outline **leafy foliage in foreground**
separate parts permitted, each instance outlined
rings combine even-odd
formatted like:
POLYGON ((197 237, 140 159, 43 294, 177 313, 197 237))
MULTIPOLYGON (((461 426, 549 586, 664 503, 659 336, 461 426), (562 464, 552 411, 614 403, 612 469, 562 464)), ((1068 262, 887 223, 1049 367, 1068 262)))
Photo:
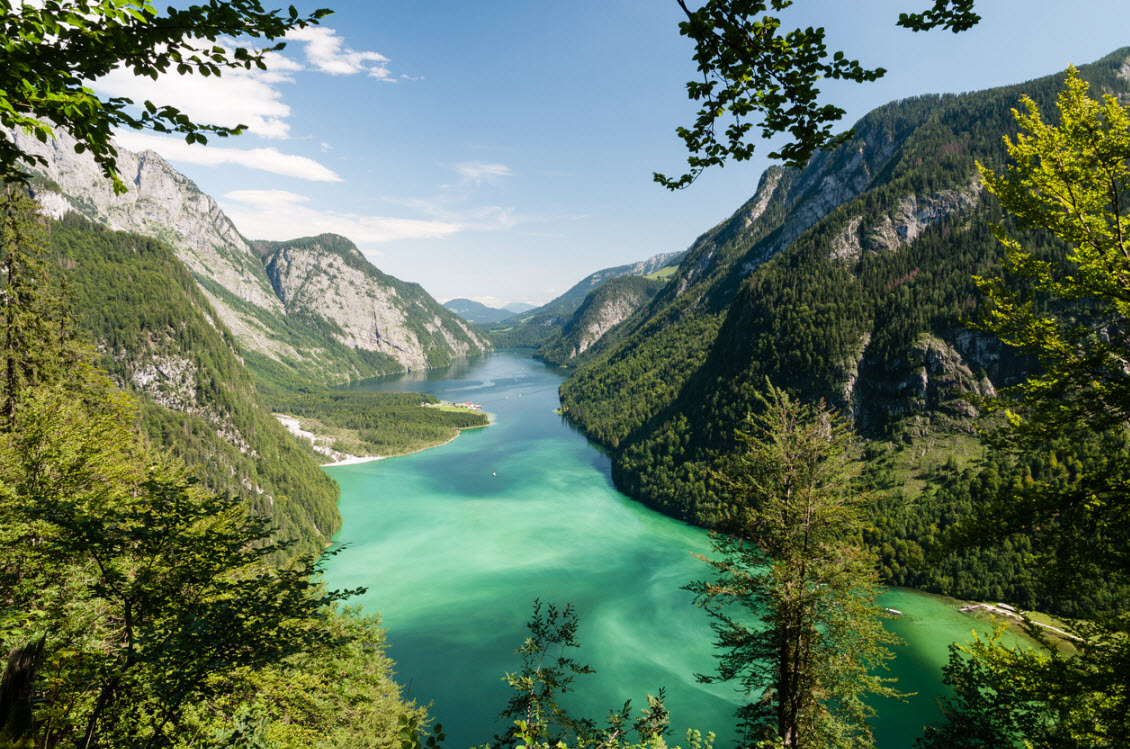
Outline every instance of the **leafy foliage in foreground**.
MULTIPOLYGON (((278 40, 289 31, 316 24, 331 11, 321 9, 302 16, 291 6, 289 13, 266 10, 259 0, 167 7, 163 15, 149 0, 61 0, 49 3, 4 3, 0 8, 0 26, 5 43, 0 50, 0 126, 31 131, 44 143, 58 126, 78 140, 77 150, 90 151, 118 194, 127 190, 116 168, 116 149, 111 136, 115 127, 183 133, 188 143, 207 143, 206 132, 224 136, 241 133, 246 124, 234 123, 220 125, 196 122, 175 107, 149 101, 135 102, 127 97, 99 97, 87 84, 119 67, 153 78, 172 70, 181 75, 219 76, 223 70, 264 69, 270 53, 283 47, 281 42, 259 48, 245 43, 221 46, 221 38, 278 40)), ((25 179, 23 168, 36 159, 20 151, 7 136, 0 136, 0 180, 25 179)))
POLYGON ((6 653, 0 690, 0 745, 21 747, 98 746, 132 747, 215 746, 309 746, 313 736, 342 747, 390 745, 397 714, 421 714, 399 697, 376 620, 338 609, 337 602, 354 592, 323 589, 311 555, 295 558, 293 542, 278 542, 272 521, 234 494, 205 491, 173 457, 154 448, 138 430, 135 403, 89 364, 93 354, 77 344, 67 308, 56 294, 38 243, 41 221, 23 196, 8 190, 3 207, 3 301, 17 300, 28 316, 7 317, 33 326, 2 326, 0 341, 7 365, 0 374, 7 406, 0 422, 0 652, 6 653))
MULTIPOLYGON (((1042 368, 994 404, 1005 409, 1005 424, 989 438, 999 450, 1025 461, 1044 454, 1062 437, 1077 442, 1111 434, 1113 450, 1080 470, 1052 471, 1014 487, 982 506, 965 533, 971 543, 991 542, 1018 532, 1032 540, 1031 564, 1043 584, 1088 593, 1097 578, 1109 589, 1130 585, 1127 518, 1130 513, 1130 463, 1125 449, 1130 430, 1130 251, 1126 199, 1130 191, 1130 109, 1111 94, 1094 101, 1076 71, 1070 68, 1065 89, 1058 98, 1059 124, 1046 124, 1034 102, 1022 99, 1023 111, 1014 113, 1023 132, 1007 144, 1012 161, 1005 172, 981 167, 987 187, 1010 212, 1062 239, 1069 249, 1058 262, 1041 259, 1005 226, 996 232, 1007 252, 1003 275, 981 281, 988 297, 983 327, 1039 359, 1042 368)), ((944 706, 948 722, 929 736, 928 746, 992 746, 1022 743, 1036 747, 1125 746, 1130 740, 1130 701, 1125 684, 1130 658, 1130 622, 1124 596, 1109 609, 1092 612, 1072 625, 1080 639, 1076 656, 1064 659, 1047 641, 1037 654, 1002 648, 998 642, 976 643, 964 653, 954 652, 946 676, 957 695, 944 706)))

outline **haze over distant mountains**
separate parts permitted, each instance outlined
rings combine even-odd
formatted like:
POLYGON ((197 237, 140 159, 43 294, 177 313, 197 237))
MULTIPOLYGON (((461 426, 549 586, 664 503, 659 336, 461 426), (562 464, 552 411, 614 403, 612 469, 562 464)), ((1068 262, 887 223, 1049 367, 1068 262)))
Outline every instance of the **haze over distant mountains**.
POLYGON ((477 324, 487 324, 501 321, 513 316, 515 312, 505 308, 494 308, 466 298, 456 298, 445 302, 443 306, 469 322, 477 324))

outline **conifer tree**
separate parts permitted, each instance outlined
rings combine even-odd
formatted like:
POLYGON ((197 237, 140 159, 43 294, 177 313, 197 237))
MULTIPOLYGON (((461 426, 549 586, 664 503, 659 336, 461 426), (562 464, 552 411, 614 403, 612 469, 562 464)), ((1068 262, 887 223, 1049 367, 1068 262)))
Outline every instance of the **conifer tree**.
POLYGON ((713 568, 714 578, 687 585, 713 620, 719 664, 717 674, 698 677, 705 682, 736 680, 750 701, 738 710, 741 730, 748 744, 812 749, 871 746, 871 736, 866 721, 875 712, 864 700, 868 695, 899 696, 888 680, 875 673, 893 656, 887 647, 899 641, 882 627, 874 557, 858 542, 860 500, 850 459, 850 434, 824 406, 805 406, 771 385, 760 401, 763 411, 747 420, 749 430, 737 435, 744 446, 717 477, 737 509, 726 532, 711 535, 715 556, 704 560, 713 568))

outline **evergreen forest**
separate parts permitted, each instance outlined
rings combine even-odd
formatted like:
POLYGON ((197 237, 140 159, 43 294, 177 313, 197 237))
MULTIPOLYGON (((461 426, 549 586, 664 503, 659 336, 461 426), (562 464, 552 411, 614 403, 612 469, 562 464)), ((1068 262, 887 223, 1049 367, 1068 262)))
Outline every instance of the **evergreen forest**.
MULTIPOLYGON (((901 614, 876 603, 884 584, 997 605, 1030 639, 1024 647, 1005 647, 1003 622, 992 635, 951 646, 941 720, 914 737, 919 747, 1130 747, 1130 225, 1130 47, 1064 74, 983 92, 910 98, 879 107, 841 136, 824 127, 839 116, 804 95, 821 76, 866 81, 881 75, 839 55, 828 61, 821 28, 775 37, 777 25, 752 20, 780 3, 706 0, 680 26, 707 81, 687 88, 705 107, 681 136, 691 154, 687 176, 655 180, 672 189, 690 184, 704 168, 747 157, 744 126, 714 131, 721 112, 762 108, 783 122, 809 121, 745 204, 679 254, 596 272, 551 303, 487 327, 496 347, 532 347, 543 362, 572 369, 559 392, 562 416, 611 456, 611 481, 632 500, 710 531, 703 578, 681 584, 710 622, 716 667, 696 681, 736 686, 739 746, 808 749, 872 747, 876 699, 905 697, 883 671, 900 642, 882 623, 901 614), (764 82, 757 39, 773 39, 769 68, 789 78, 794 107, 764 82)), ((326 316, 317 282, 331 264, 378 282, 428 370, 483 351, 481 340, 422 290, 378 271, 349 240, 332 234, 251 245, 285 315, 270 311, 186 264, 171 244, 71 212, 52 220, 34 198, 63 188, 24 169, 45 165, 0 133, 5 180, 0 212, 0 747, 278 749, 314 746, 441 749, 443 725, 398 682, 379 616, 349 604, 364 588, 334 590, 322 577, 340 521, 337 483, 319 467, 326 453, 378 457, 419 452, 491 420, 427 394, 368 391, 350 377, 406 371, 388 317, 365 318, 374 347, 347 345, 348 315, 326 316), (289 415, 317 434, 314 443, 291 435, 277 417, 289 415), (324 265, 294 280, 295 254, 320 257, 324 265), (269 327, 286 346, 246 346, 269 327)), ((96 97, 82 82, 122 63, 148 74, 261 67, 269 49, 199 52, 185 28, 279 40, 326 15, 264 10, 257 1, 166 10, 115 1, 63 13, 55 2, 0 9, 8 34, 4 71, 26 76, 0 90, 0 125, 47 142, 53 117, 93 159, 114 195, 126 192, 111 127, 173 129, 191 143, 242 129, 199 124, 178 110, 96 97), (27 57, 58 35, 61 65, 27 57)), ((571 604, 534 601, 514 672, 481 675, 510 687, 490 749, 665 749, 670 725, 662 688, 642 706, 613 707, 604 720, 571 714, 564 698, 592 668, 577 657, 581 618, 571 604)), ((972 2, 943 2, 898 22, 909 28, 973 26, 972 2)), ((714 736, 688 733, 689 749, 712 749, 714 736)), ((555 540, 519 538, 514 559, 527 547, 555 540)), ((352 299, 375 305, 375 286, 352 299)))

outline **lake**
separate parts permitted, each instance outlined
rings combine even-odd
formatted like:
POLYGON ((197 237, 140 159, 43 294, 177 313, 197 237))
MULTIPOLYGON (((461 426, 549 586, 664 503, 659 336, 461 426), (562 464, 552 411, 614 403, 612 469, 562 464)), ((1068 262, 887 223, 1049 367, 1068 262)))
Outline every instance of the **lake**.
MULTIPOLYGON (((494 719, 511 694, 502 677, 521 668, 515 651, 522 643, 533 600, 574 605, 580 617, 578 661, 595 667, 597 674, 577 677, 576 692, 563 701, 578 714, 600 719, 629 699, 637 709, 662 687, 672 716, 671 745, 683 743, 687 728, 717 732, 721 748, 733 739, 733 709, 742 701, 731 686, 698 684, 695 673, 711 673, 714 664, 708 619, 680 586, 707 575, 707 566, 692 555, 710 550, 705 532, 649 510, 618 492, 611 482, 609 458, 557 414, 557 389, 566 375, 519 352, 506 351, 442 370, 368 382, 365 389, 430 392, 445 401, 474 401, 494 416, 491 427, 466 431, 450 444, 407 456, 327 469, 341 485, 342 528, 333 541, 349 548, 328 561, 325 578, 333 588, 367 587, 358 602, 383 615, 399 682, 446 727, 448 749, 461 749, 486 742, 506 727, 494 719)), ((971 630, 988 631, 988 622, 960 613, 945 599, 901 589, 888 591, 880 602, 906 614, 887 625, 905 640, 891 671, 903 691, 919 692, 906 703, 882 700, 874 727, 879 748, 911 747, 922 725, 938 715, 936 699, 949 643, 967 639, 971 630)))

